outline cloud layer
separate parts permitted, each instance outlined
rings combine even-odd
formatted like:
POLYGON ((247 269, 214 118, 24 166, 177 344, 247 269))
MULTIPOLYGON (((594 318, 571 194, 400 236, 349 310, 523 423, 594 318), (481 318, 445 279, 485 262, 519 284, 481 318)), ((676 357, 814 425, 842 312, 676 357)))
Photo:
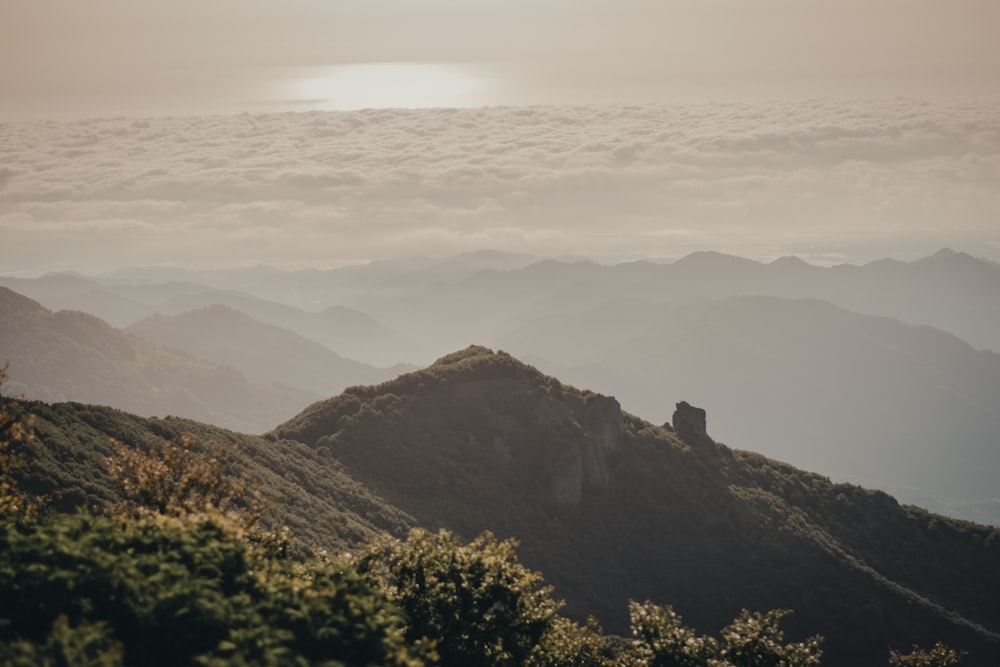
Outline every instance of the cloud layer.
POLYGON ((912 245, 1000 241, 1000 117, 994 103, 935 104, 897 99, 879 102, 732 103, 684 106, 491 108, 252 114, 180 118, 118 119, 0 124, 0 269, 6 271, 91 270, 124 264, 172 263, 197 265, 256 263, 329 265, 341 261, 419 253, 437 254, 486 247, 550 254, 583 253, 611 259, 680 253, 710 247, 762 258, 788 252, 834 255, 870 248, 924 251, 912 245))

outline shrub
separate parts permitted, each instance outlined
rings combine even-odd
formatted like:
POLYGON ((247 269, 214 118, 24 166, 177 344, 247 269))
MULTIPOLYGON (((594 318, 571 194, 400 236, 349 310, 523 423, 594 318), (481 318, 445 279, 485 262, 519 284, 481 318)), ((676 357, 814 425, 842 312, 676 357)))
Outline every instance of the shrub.
POLYGON ((721 632, 721 640, 699 635, 693 630, 683 626, 681 617, 670 607, 649 603, 638 604, 633 602, 629 604, 632 628, 635 639, 633 653, 622 658, 621 665, 640 665, 654 667, 811 667, 820 664, 820 637, 814 637, 799 643, 784 643, 784 636, 779 627, 780 619, 790 612, 783 610, 774 610, 762 614, 745 610, 721 632))
POLYGON ((326 664, 419 666, 423 662, 405 646, 402 618, 398 610, 349 565, 318 560, 300 563, 274 556, 242 539, 242 530, 214 519, 157 517, 115 519, 81 514, 56 516, 20 525, 7 522, 0 525, 0 646, 7 647, 2 659, 15 661, 71 648, 82 655, 114 657, 119 651, 125 665, 238 664, 326 664))
POLYGON ((902 654, 894 650, 890 652, 889 664, 893 667, 952 667, 961 663, 964 655, 963 653, 950 648, 938 641, 932 649, 921 649, 915 645, 909 654, 902 654))
POLYGON ((357 559, 357 567, 386 591, 390 598, 402 607, 408 619, 406 637, 412 643, 431 643, 444 667, 521 666, 536 658, 537 648, 555 625, 560 604, 551 598, 551 589, 542 586, 542 577, 517 562, 514 540, 498 541, 491 533, 484 533, 465 546, 447 531, 431 532, 416 528, 406 540, 382 539, 373 543, 357 559))

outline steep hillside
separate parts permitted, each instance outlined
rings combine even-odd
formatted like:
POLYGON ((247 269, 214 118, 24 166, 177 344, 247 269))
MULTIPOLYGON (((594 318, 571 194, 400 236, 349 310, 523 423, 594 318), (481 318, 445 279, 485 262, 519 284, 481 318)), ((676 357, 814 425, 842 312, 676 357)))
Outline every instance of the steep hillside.
POLYGON ((271 526, 291 529, 298 549, 320 546, 335 552, 345 550, 385 532, 402 535, 415 521, 345 473, 340 465, 299 442, 267 440, 176 417, 144 418, 107 407, 74 403, 51 404, 21 400, 9 402, 17 415, 32 415, 35 438, 24 446, 25 468, 16 472, 24 487, 33 494, 52 494, 55 508, 67 512, 78 506, 99 507, 121 500, 120 492, 109 475, 104 460, 113 454, 111 438, 133 448, 148 449, 185 434, 194 436, 208 452, 218 448, 234 452, 234 474, 244 474, 259 485, 272 508, 263 520, 271 526))
POLYGON ((71 400, 108 405, 143 415, 178 415, 245 431, 259 432, 288 417, 315 399, 316 395, 269 383, 251 382, 234 368, 201 361, 181 352, 159 347, 140 338, 112 327, 102 320, 78 311, 50 312, 38 303, 0 286, 0 360, 10 362, 10 392, 51 402, 71 400))
POLYGON ((535 319, 500 339, 503 347, 572 383, 611 393, 647 419, 661 413, 662 406, 680 393, 697 403, 713 406, 715 434, 745 447, 841 479, 886 489, 922 506, 936 501, 940 511, 966 518, 1000 523, 1000 506, 989 501, 1000 497, 1000 451, 995 444, 1000 428, 1000 354, 977 350, 950 334, 889 319, 853 313, 819 300, 764 297, 738 297, 716 301, 690 301, 665 304, 635 300, 609 300, 570 316, 549 315, 535 319))
POLYGON ((259 321, 243 313, 222 305, 213 305, 171 317, 155 315, 130 326, 128 330, 158 345, 178 349, 195 357, 234 367, 251 379, 262 382, 277 382, 286 386, 299 388, 323 396, 338 394, 346 387, 361 384, 373 384, 392 378, 414 367, 378 368, 342 357, 325 346, 302 337, 284 328, 259 321))
POLYGON ((674 417, 676 431, 651 425, 622 412, 615 399, 572 389, 504 354, 473 347, 444 358, 428 368, 376 387, 350 389, 338 397, 318 403, 274 431, 271 437, 304 442, 429 527, 444 526, 470 537, 484 529, 521 538, 523 561, 543 571, 575 615, 595 614, 612 630, 623 630, 628 598, 670 601, 696 628, 719 628, 742 607, 796 609, 790 628, 799 634, 825 634, 828 665, 880 664, 890 646, 903 648, 935 638, 970 650, 969 664, 988 665, 1000 659, 1000 608, 994 591, 1000 590, 1000 542, 994 529, 953 521, 901 506, 888 495, 830 481, 754 454, 732 450, 710 440, 697 410, 681 404, 674 417))

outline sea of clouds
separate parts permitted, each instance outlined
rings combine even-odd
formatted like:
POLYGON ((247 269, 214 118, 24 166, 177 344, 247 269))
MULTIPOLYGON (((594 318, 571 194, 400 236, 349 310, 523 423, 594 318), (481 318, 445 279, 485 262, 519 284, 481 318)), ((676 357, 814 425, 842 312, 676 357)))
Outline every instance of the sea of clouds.
POLYGON ((260 263, 323 266, 378 257, 456 252, 486 247, 551 255, 584 254, 610 260, 679 254, 711 247, 763 259, 793 252, 818 261, 837 261, 869 247, 873 255, 928 250, 952 239, 985 247, 1000 240, 1000 114, 994 102, 937 103, 896 99, 881 101, 810 100, 794 102, 629 106, 531 107, 278 113, 162 118, 121 118, 0 124, 0 272, 25 273, 71 269, 93 271, 128 264, 182 264, 201 266, 260 263))

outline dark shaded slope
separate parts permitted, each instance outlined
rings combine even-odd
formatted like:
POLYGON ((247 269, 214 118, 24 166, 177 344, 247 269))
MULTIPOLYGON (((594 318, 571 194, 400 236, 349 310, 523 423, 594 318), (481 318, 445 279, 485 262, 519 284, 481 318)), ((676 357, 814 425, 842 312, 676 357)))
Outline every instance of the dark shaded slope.
POLYGON ((249 381, 235 369, 198 360, 183 353, 158 347, 138 337, 114 328, 96 317, 77 311, 50 312, 32 300, 0 286, 0 361, 10 362, 10 392, 48 401, 72 400, 103 404, 147 416, 173 414, 247 431, 261 431, 300 409, 315 398, 315 394, 276 385, 249 381))
POLYGON ((342 463, 348 473, 409 512, 423 525, 447 527, 469 536, 485 529, 521 538, 523 561, 543 571, 576 615, 595 613, 613 630, 623 630, 628 598, 671 602, 696 628, 717 629, 743 608, 795 608, 791 629, 800 635, 818 632, 826 636, 827 665, 882 664, 889 649, 939 639, 970 650, 969 664, 992 665, 1000 658, 1000 606, 994 593, 1000 589, 1000 542, 994 529, 953 521, 901 506, 885 494, 838 484, 756 455, 733 451, 703 436, 675 434, 622 413, 616 400, 563 385, 505 354, 472 348, 443 358, 430 368, 372 388, 356 388, 320 403, 275 430, 274 436, 303 441, 342 463))

